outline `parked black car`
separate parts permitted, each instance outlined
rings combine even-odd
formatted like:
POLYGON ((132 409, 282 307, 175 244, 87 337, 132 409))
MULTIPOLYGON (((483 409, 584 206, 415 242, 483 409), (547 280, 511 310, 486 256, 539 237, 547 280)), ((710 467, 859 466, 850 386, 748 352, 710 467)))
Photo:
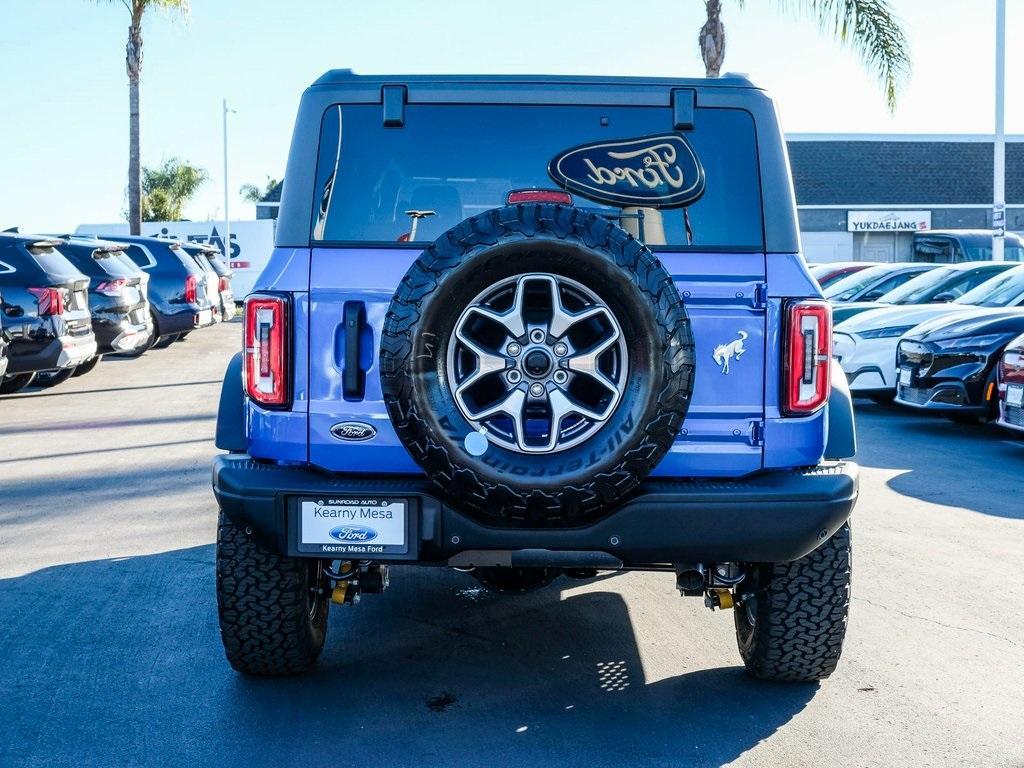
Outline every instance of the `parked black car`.
POLYGON ((29 385, 39 372, 57 371, 71 373, 76 366, 86 363, 97 354, 97 342, 92 329, 87 293, 89 278, 80 272, 58 249, 64 241, 10 233, 0 233, 0 311, 3 336, 8 343, 7 368, 0 386, 0 393, 15 392, 29 385))
POLYGON ((233 271, 219 249, 204 243, 192 242, 185 242, 182 246, 215 273, 220 297, 220 316, 223 321, 231 320, 236 315, 236 309, 231 280, 233 276, 233 271))
POLYGON ((934 411, 958 421, 992 420, 998 416, 997 375, 996 367, 1005 348, 1012 339, 1024 331, 1024 308, 982 310, 929 321, 910 331, 899 343, 897 357, 899 372, 896 402, 907 406, 934 411))
POLYGON ((118 254, 124 254, 124 244, 81 237, 69 237, 61 249, 62 254, 90 279, 89 290, 89 306, 98 347, 97 357, 108 353, 133 352, 136 348, 148 344, 152 331, 141 270, 127 266, 118 254))
MULTIPOLYGON (((164 238, 94 233, 95 237, 124 244, 126 253, 131 260, 149 275, 148 294, 151 322, 154 332, 150 342, 152 346, 165 346, 181 334, 216 322, 219 307, 215 305, 217 297, 208 290, 207 273, 185 250, 180 242, 164 238)), ((131 355, 141 354, 147 347, 143 346, 130 353, 120 353, 131 355)))
MULTIPOLYGON (((931 230, 915 233, 913 239, 913 251, 912 260, 916 262, 955 263, 970 261, 988 261, 992 259, 992 230, 965 230, 931 230)), ((1007 232, 1004 239, 1004 257, 1005 261, 1024 262, 1024 240, 1016 234, 1007 232)))

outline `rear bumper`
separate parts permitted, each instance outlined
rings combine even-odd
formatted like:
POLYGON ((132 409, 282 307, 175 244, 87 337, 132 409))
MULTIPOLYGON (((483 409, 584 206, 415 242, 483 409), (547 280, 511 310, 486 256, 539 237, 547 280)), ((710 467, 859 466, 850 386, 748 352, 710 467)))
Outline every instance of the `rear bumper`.
POLYGON ((409 554, 388 556, 387 561, 447 565, 539 565, 612 568, 660 563, 781 562, 796 560, 811 551, 841 527, 851 514, 858 492, 858 467, 850 462, 836 462, 805 470, 764 472, 741 480, 659 480, 646 482, 635 496, 601 519, 583 527, 551 529, 493 528, 478 523, 438 499, 430 482, 421 476, 399 477, 336 476, 297 466, 281 466, 259 462, 242 453, 216 456, 213 468, 213 490, 224 513, 238 524, 250 527, 262 544, 280 553, 298 555, 297 499, 302 496, 406 498, 410 512, 409 554))
POLYGON ((91 331, 86 334, 74 337, 70 336, 54 337, 44 343, 33 343, 29 349, 24 348, 28 345, 12 344, 7 374, 12 374, 69 368, 84 363, 97 354, 97 340, 91 331))

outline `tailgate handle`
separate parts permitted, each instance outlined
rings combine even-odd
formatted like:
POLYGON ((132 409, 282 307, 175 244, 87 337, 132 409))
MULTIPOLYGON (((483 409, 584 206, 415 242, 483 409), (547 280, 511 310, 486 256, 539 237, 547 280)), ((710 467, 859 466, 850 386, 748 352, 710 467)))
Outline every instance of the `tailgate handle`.
POLYGON ((366 325, 366 310, 363 302, 346 302, 343 311, 343 317, 345 332, 345 347, 343 373, 343 395, 346 400, 362 400, 365 392, 365 371, 360 367, 361 351, 361 338, 366 325))

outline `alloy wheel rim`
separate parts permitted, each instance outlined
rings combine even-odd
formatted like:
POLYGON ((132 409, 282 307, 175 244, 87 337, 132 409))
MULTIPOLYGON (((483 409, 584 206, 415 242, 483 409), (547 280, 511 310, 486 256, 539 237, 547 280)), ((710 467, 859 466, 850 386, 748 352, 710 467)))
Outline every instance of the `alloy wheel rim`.
POLYGON ((447 380, 457 406, 463 417, 491 443, 521 453, 556 453, 586 441, 606 423, 621 400, 628 372, 627 348, 619 321, 606 304, 591 290, 575 280, 548 273, 530 273, 511 276, 486 289, 470 302, 458 319, 448 345, 447 380))

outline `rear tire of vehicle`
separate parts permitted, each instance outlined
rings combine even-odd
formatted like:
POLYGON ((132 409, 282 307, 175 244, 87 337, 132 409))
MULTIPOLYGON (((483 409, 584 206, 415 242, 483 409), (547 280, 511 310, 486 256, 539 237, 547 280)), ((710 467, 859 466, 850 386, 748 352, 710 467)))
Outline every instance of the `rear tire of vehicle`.
POLYGON ((56 386, 63 383, 72 377, 77 367, 72 367, 53 372, 48 371, 37 374, 35 382, 37 386, 48 388, 56 386))
POLYGON ((71 377, 80 377, 92 371, 97 366, 101 359, 101 355, 96 355, 88 361, 76 367, 71 377))
POLYGON ((12 394, 18 392, 32 384, 36 377, 36 372, 16 374, 5 376, 0 383, 0 394, 12 394))
POLYGON ((478 567, 473 571, 473 575, 481 585, 490 591, 503 594, 525 594, 550 585, 560 574, 560 570, 547 568, 497 567, 478 567))
POLYGON ((770 565, 759 568, 753 579, 744 580, 737 595, 741 602, 733 611, 739 650, 748 672, 755 677, 766 680, 806 682, 821 680, 831 675, 839 660, 846 631, 850 597, 852 552, 850 525, 847 523, 817 549, 795 562, 770 565))
POLYGON ((583 524, 605 514, 632 491, 656 467, 676 439, 688 409, 694 381, 695 347, 689 319, 670 274, 648 248, 609 220, 579 208, 549 204, 523 204, 494 209, 461 222, 428 246, 404 276, 389 306, 380 344, 380 368, 385 404, 398 438, 451 504, 485 524, 538 527, 583 524), (491 287, 525 275, 541 274, 574 281, 598 298, 620 325, 627 347, 622 396, 586 439, 554 452, 520 452, 487 438, 483 449, 470 451, 466 441, 481 430, 462 413, 449 382, 449 357, 460 313, 491 287))
POLYGON ((299 674, 311 668, 317 660, 325 642, 329 609, 329 585, 319 560, 280 556, 261 546, 247 532, 220 512, 216 556, 216 586, 219 622, 222 640, 228 661, 235 670, 250 675, 266 676, 299 674))

